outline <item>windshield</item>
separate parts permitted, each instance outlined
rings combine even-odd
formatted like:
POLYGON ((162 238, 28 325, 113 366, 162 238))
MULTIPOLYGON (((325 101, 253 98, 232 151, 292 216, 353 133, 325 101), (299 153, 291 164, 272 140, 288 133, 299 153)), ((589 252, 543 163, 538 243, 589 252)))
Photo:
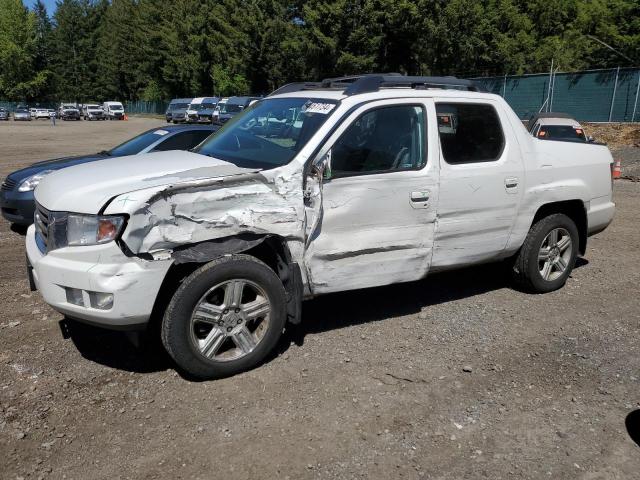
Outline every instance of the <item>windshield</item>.
POLYGON ((559 126, 545 125, 540 128, 537 138, 555 140, 565 140, 582 142, 586 142, 586 137, 582 128, 570 126, 559 126))
POLYGON ((101 108, 97 105, 87 105, 86 109, 87 108, 89 110, 100 110, 101 108))
POLYGON ((133 138, 114 148, 107 153, 111 156, 121 156, 137 154, 169 133, 169 131, 161 129, 153 129, 141 134, 138 136, 133 138))
POLYGON ((63 105, 62 109, 74 109, 77 108, 73 105, 63 105))
POLYGON ((195 152, 218 158, 241 167, 269 169, 289 163, 321 126, 336 107, 336 102, 324 99, 292 98, 283 98, 279 99, 268 99, 255 103, 241 114, 236 116, 198 148, 195 152))
POLYGON ((16 113, 22 113, 20 114, 26 113, 30 113, 26 110, 16 110, 15 114, 16 113))
POLYGON ((118 105, 113 105, 113 104, 109 106, 110 109, 115 111, 119 110, 123 110, 123 109, 122 105, 116 104, 118 105))
POLYGON ((186 103, 174 103, 176 104, 172 104, 169 106, 169 110, 176 110, 183 109, 187 109, 189 105, 186 103))
POLYGON ((204 110, 208 108, 205 104, 194 104, 190 105, 189 109, 195 111, 200 111, 204 110))
POLYGON ((221 107, 220 112, 223 113, 236 113, 242 111, 242 109, 241 105, 236 104, 232 104, 226 103, 221 107))

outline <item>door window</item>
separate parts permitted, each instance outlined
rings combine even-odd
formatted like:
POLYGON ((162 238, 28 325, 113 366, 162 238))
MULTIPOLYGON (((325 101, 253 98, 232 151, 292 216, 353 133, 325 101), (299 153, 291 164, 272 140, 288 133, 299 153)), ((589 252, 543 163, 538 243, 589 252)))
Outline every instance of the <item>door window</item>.
POLYGON ((178 133, 174 135, 158 145, 152 150, 156 151, 183 150, 191 149, 200 143, 213 132, 208 130, 192 130, 194 131, 189 131, 178 133))
POLYGON ((349 126, 332 148, 332 176, 340 176, 390 171, 395 171, 422 168, 426 161, 425 125, 423 108, 418 106, 404 105, 378 108, 364 113, 349 126))
POLYGON ((474 163, 479 162, 490 162, 498 160, 502 153, 505 143, 501 124, 497 113, 493 106, 486 104, 448 103, 437 103, 436 109, 441 147, 445 161, 450 164, 474 163))

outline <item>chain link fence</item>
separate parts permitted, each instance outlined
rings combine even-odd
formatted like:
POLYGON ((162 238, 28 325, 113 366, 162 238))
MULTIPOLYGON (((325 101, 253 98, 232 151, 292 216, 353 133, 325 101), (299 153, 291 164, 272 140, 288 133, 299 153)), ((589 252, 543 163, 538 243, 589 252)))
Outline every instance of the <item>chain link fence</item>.
POLYGON ((147 101, 139 100, 137 101, 130 101, 125 103, 125 111, 130 114, 164 115, 166 111, 170 101, 147 101))
POLYGON ((579 121, 598 122, 640 122, 640 107, 639 103, 640 83, 640 68, 619 68, 613 69, 583 71, 579 72, 532 74, 513 76, 487 77, 472 78, 480 85, 489 91, 502 96, 510 105, 522 120, 527 120, 534 114, 540 112, 563 112, 571 115, 579 121))

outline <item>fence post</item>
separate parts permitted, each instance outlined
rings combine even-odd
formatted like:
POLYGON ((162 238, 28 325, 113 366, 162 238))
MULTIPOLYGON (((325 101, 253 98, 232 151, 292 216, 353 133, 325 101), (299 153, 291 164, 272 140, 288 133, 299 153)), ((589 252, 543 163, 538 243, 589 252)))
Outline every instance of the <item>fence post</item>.
POLYGON ((503 80, 503 99, 506 99, 506 90, 507 76, 505 73, 503 80))
POLYGON ((552 78, 551 91, 549 101, 549 112, 553 112, 553 99, 555 88, 555 82, 557 71, 559 68, 558 66, 552 76, 552 78))
POLYGON ((640 93, 640 69, 638 69, 638 84, 637 86, 635 98, 633 112, 631 120, 631 122, 634 122, 635 120, 636 111, 639 93, 640 93))
POLYGON ((619 74, 620 67, 617 67, 616 72, 614 87, 611 102, 610 110, 609 115, 608 122, 612 122, 612 117, 617 86, 619 74))
POLYGON ((551 84, 553 73, 553 66, 554 60, 552 57, 550 72, 549 76, 548 93, 547 98, 545 103, 547 104, 546 111, 549 112, 549 101, 551 93, 551 84))

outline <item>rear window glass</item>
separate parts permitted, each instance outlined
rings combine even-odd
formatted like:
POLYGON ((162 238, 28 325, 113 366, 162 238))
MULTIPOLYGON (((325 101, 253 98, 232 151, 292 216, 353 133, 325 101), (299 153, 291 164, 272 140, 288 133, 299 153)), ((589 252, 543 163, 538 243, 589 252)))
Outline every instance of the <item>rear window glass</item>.
POLYGON ((537 137, 541 139, 558 140, 573 141, 586 142, 586 137, 583 129, 570 126, 562 126, 542 125, 538 132, 537 137))

